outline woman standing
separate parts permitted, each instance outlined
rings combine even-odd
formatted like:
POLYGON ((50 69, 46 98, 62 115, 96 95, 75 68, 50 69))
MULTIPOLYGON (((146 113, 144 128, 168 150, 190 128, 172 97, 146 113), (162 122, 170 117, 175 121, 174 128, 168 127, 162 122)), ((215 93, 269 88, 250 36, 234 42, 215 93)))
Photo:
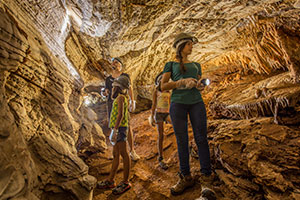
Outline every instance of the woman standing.
MULTIPOLYGON (((107 107, 108 120, 109 122, 110 118, 113 102, 113 99, 111 98, 112 90, 112 86, 114 79, 122 75, 126 76, 130 79, 129 75, 126 73, 122 73, 123 63, 122 63, 120 58, 112 58, 112 66, 113 70, 112 75, 108 76, 105 81, 105 94, 108 98, 107 99, 107 107)), ((140 159, 139 155, 135 152, 133 144, 133 134, 130 126, 129 124, 128 131, 128 145, 129 143, 130 156, 133 161, 136 161, 140 159)), ((135 110, 135 104, 133 92, 131 83, 128 91, 130 100, 129 99, 130 104, 129 107, 131 111, 135 110)))
POLYGON ((180 166, 180 178, 176 185, 171 188, 171 194, 176 195, 181 194, 186 189, 194 186, 194 180, 190 172, 189 158, 188 117, 189 116, 192 126, 195 142, 197 146, 200 160, 201 172, 203 176, 211 176, 211 169, 209 148, 207 138, 207 119, 205 106, 200 91, 204 89, 204 85, 201 84, 201 67, 199 63, 193 62, 188 59, 188 56, 192 53, 193 43, 196 42, 196 38, 186 33, 180 33, 175 39, 173 46, 176 50, 176 62, 170 62, 166 63, 162 80, 161 85, 162 90, 172 90, 170 110, 170 115, 176 137, 180 166), (168 82, 171 77, 172 82, 168 82))
POLYGON ((170 122, 169 112, 170 98, 170 92, 168 91, 161 91, 161 83, 162 73, 161 73, 156 77, 155 82, 155 89, 153 93, 152 101, 152 105, 150 119, 151 124, 156 124, 158 135, 158 160, 159 164, 162 169, 166 170, 168 169, 168 165, 164 162, 163 155, 163 149, 164 129, 164 123, 170 122))

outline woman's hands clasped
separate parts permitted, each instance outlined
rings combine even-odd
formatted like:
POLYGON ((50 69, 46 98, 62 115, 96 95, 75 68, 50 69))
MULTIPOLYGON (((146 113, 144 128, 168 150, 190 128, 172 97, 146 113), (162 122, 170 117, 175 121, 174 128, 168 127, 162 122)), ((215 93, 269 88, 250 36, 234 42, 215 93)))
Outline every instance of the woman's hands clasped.
POLYGON ((177 81, 176 82, 176 88, 179 89, 190 89, 197 86, 197 80, 194 78, 188 78, 184 79, 181 79, 177 81))
POLYGON ((201 80, 200 78, 197 82, 197 86, 196 87, 199 91, 203 91, 205 87, 205 86, 201 81, 201 80))

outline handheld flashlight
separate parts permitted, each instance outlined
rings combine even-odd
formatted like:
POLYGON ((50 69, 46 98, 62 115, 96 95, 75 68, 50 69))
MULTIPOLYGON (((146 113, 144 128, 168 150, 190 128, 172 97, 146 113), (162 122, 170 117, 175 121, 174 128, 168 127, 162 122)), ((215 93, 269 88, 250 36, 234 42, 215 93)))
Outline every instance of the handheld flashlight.
POLYGON ((203 85, 208 86, 210 84, 210 80, 208 79, 202 79, 201 82, 203 85))

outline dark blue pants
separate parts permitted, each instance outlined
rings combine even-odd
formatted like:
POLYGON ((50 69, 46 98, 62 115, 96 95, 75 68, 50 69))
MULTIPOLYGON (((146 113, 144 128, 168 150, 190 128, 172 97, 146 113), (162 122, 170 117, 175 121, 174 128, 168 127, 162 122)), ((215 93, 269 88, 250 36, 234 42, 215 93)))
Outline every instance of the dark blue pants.
POLYGON ((198 150, 198 154, 200 159, 201 173, 208 175, 212 174, 211 173, 210 155, 208 143, 207 138, 207 119, 205 106, 203 102, 198 103, 189 105, 190 104, 182 104, 172 102, 170 108, 170 116, 172 121, 173 127, 176 137, 177 142, 178 152, 180 163, 180 170, 183 175, 190 175, 189 154, 189 148, 188 125, 188 113, 189 115, 193 130, 195 142, 197 146, 198 150))

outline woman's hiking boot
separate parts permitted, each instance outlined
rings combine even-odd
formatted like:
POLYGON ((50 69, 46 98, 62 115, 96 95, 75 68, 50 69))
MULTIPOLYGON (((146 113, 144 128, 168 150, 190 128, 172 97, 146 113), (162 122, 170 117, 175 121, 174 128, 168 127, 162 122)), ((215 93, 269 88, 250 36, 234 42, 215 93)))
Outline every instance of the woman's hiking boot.
POLYGON ((207 174, 209 175, 203 174, 201 174, 200 179, 201 186, 202 185, 206 185, 204 186, 211 185, 213 183, 214 179, 214 175, 212 174, 207 174))
POLYGON ((103 180, 105 181, 101 181, 97 183, 97 188, 102 189, 111 189, 117 186, 115 185, 114 181, 103 180))
POLYGON ((120 182, 118 186, 113 189, 112 192, 113 194, 118 195, 122 194, 131 188, 131 184, 127 181, 128 182, 121 181, 123 182, 120 182))
POLYGON ((168 169, 168 165, 165 163, 163 157, 158 157, 159 166, 164 170, 167 170, 168 169))
POLYGON ((171 190, 171 194, 173 195, 177 195, 181 194, 188 188, 189 188, 193 187, 195 183, 194 180, 191 175, 189 175, 183 176, 180 172, 179 175, 180 178, 176 184, 177 185, 172 186, 170 190, 171 190))

